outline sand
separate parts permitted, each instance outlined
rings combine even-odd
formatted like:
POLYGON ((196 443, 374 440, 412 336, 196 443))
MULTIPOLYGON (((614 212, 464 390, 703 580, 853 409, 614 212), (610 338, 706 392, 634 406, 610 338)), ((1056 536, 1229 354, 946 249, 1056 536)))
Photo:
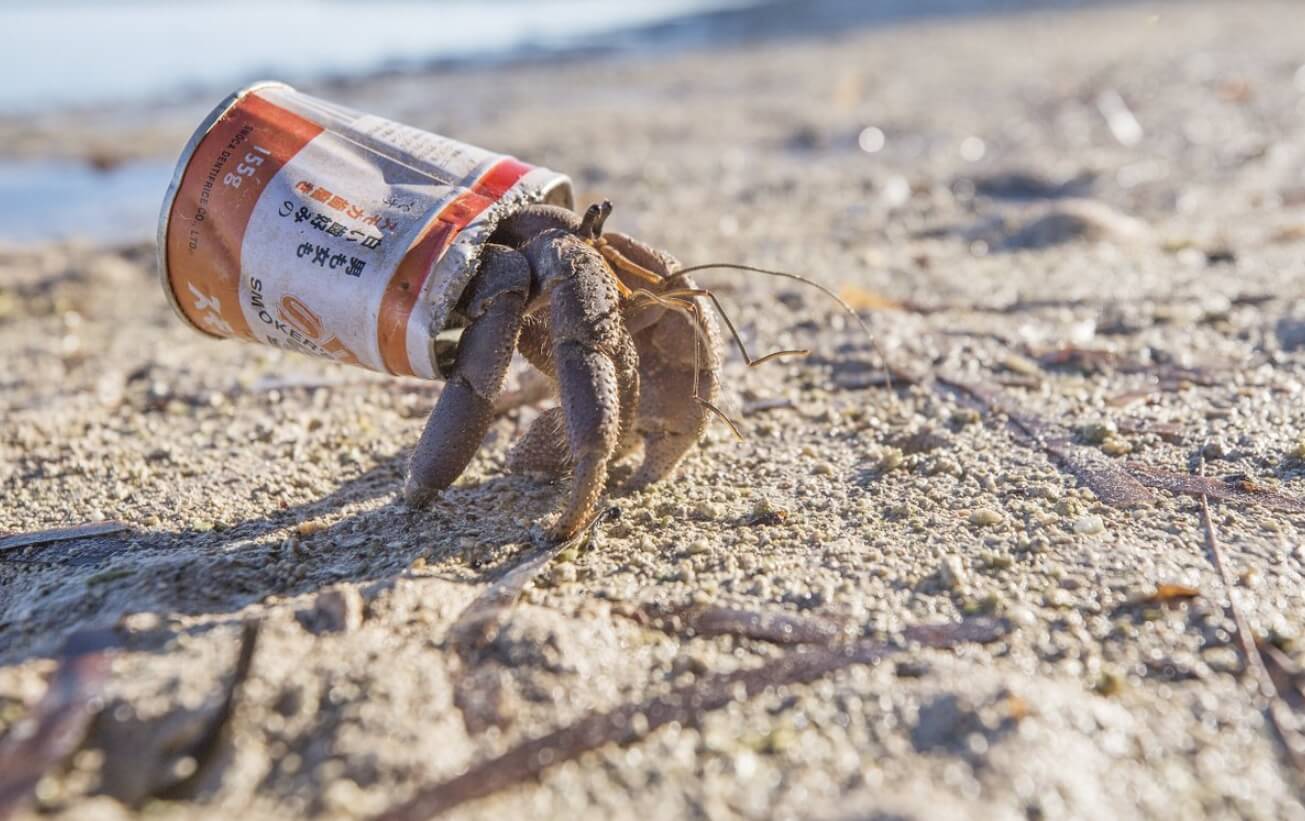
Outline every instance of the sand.
MULTIPOLYGON (((809 273, 858 305, 891 363, 919 381, 883 387, 878 356, 857 325, 817 291, 753 275, 707 274, 753 349, 810 347, 811 358, 748 370, 733 351, 725 366, 726 408, 740 419, 745 442, 718 424, 671 481, 636 496, 610 498, 622 516, 542 570, 489 644, 467 651, 451 626, 476 595, 540 548, 540 527, 564 489, 504 473, 505 452, 539 408, 518 408, 496 422, 466 476, 427 511, 411 512, 396 498, 407 455, 439 388, 199 336, 174 318, 157 283, 152 247, 45 246, 1 255, 0 534, 115 519, 131 528, 109 536, 23 548, 0 555, 0 733, 31 711, 70 634, 112 628, 111 669, 79 750, 40 781, 34 808, 55 817, 365 818, 560 726, 792 653, 771 640, 693 632, 656 615, 691 605, 830 619, 897 654, 754 695, 650 732, 631 718, 629 736, 456 808, 456 817, 1305 818, 1299 781, 1239 648, 1229 594, 1269 657, 1287 724, 1299 703, 1305 515, 1289 509, 1305 490, 1305 64, 1296 5, 1256 0, 923 20, 819 40, 781 39, 759 46, 385 77, 317 90, 343 102, 570 172, 582 200, 614 199, 612 225, 695 262, 734 261, 809 273), (1139 506, 1118 507, 1086 485, 1048 447, 1109 466, 1205 472, 1233 497, 1210 502, 1232 589, 1211 563, 1196 498, 1156 489, 1139 506), (215 714, 237 658, 242 623, 257 619, 260 638, 216 752, 173 801, 156 794, 185 773, 176 742, 215 714), (935 377, 986 385, 1050 427, 1033 440, 935 377), (909 626, 965 619, 1001 625, 988 640, 934 648, 909 641, 909 626)), ((176 149, 205 106, 198 101, 153 116, 2 125, 32 146, 54 133, 63 152, 104 144, 147 153, 176 149)))

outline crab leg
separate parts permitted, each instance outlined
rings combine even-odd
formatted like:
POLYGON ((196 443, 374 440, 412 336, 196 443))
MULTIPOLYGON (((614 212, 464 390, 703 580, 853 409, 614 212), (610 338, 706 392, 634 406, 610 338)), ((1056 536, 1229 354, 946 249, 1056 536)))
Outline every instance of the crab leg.
POLYGON ((642 388, 637 428, 644 441, 644 460, 627 484, 627 490, 636 490, 666 478, 703 435, 719 389, 719 330, 692 278, 677 274, 680 265, 672 256, 623 234, 609 231, 603 235, 609 262, 615 260, 614 269, 637 291, 650 273, 659 277, 656 299, 642 304, 634 300, 625 320, 637 347, 642 388), (672 293, 689 297, 679 309, 663 303, 672 293))
POLYGON ((632 342, 621 321, 619 293, 600 254, 576 235, 560 231, 546 231, 523 249, 549 303, 549 328, 552 341, 552 360, 559 386, 573 471, 572 493, 551 533, 558 538, 569 538, 586 525, 606 483, 608 466, 621 437, 623 423, 633 425, 632 408, 622 409, 622 399, 637 407, 637 360, 632 342))
POLYGON ((462 335, 451 377, 443 389, 411 459, 403 494, 410 504, 419 505, 454 482, 472 459, 493 419, 494 400, 502 388, 518 336, 531 285, 530 267, 522 254, 500 245, 487 245, 478 274, 472 281, 464 310, 471 321, 462 335))

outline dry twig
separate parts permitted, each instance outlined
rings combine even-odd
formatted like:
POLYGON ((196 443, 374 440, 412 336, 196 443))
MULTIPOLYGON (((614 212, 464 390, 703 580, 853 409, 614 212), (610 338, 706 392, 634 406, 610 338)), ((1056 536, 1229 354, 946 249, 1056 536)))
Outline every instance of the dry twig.
POLYGON ((1298 513, 1305 513, 1305 501, 1265 488, 1246 478, 1239 478, 1233 481, 1224 481, 1209 477, 1157 468, 1130 461, 1125 466, 1126 470, 1143 484, 1173 493, 1212 498, 1222 501, 1243 504, 1255 504, 1273 510, 1298 513))
POLYGON ((462 713, 467 731, 474 734, 495 726, 504 726, 510 721, 501 709, 497 679, 481 674, 475 669, 478 653, 493 642, 509 619, 513 608, 523 592, 539 573, 561 553, 585 542, 602 522, 619 515, 619 508, 612 507, 600 514, 583 530, 572 539, 540 548, 527 559, 501 576, 477 596, 456 618, 449 632, 449 642, 454 655, 453 683, 454 701, 462 713))
POLYGON ((50 529, 28 533, 11 535, 0 539, 0 552, 37 545, 90 538, 130 530, 130 525, 119 521, 108 521, 106 522, 90 523, 71 527, 50 529))
POLYGON ((1237 601, 1231 576, 1209 509, 1207 495, 1201 494, 1199 498, 1201 518, 1207 548, 1227 594, 1240 648, 1246 664, 1254 679, 1260 695, 1266 700, 1265 711, 1270 724, 1274 727, 1289 762, 1293 768, 1299 785, 1305 785, 1305 741, 1297 728, 1289 707, 1280 695, 1274 680, 1261 655, 1248 622, 1237 601))
MULTIPOLYGON (((797 648, 761 666, 732 673, 703 676, 664 695, 584 717, 570 725, 518 745, 439 784, 419 791, 412 799, 378 816, 385 821, 412 821, 434 817, 467 802, 487 796, 534 778, 548 769, 606 745, 634 743, 671 722, 687 727, 698 726, 707 714, 741 700, 750 699, 773 688, 810 682, 852 665, 871 664, 901 650, 884 643, 866 641, 849 644, 797 648)), ((981 620, 980 626, 965 622, 929 626, 917 632, 913 640, 931 647, 944 648, 977 641, 992 641, 1004 634, 1004 629, 994 629, 994 620, 981 620)))
POLYGON ((118 643, 111 630, 76 632, 67 641, 46 693, 34 708, 31 715, 14 726, 0 744, 0 818, 7 818, 28 804, 40 779, 75 751, 81 744, 94 711, 94 703, 109 678, 109 653, 118 643))
POLYGON ((991 387, 940 376, 936 378, 940 384, 971 397, 986 411, 1003 413, 1021 438, 1031 442, 1059 462, 1074 476, 1093 491, 1103 503, 1117 507, 1128 507, 1151 501, 1154 495, 1135 478, 1096 450, 1074 444, 1064 428, 1021 407, 991 387))
POLYGON ((223 743, 229 737, 231 730, 230 726, 243 684, 250 674, 261 625, 259 621, 249 621, 243 625, 237 659, 230 679, 218 709, 204 726, 197 739, 186 748, 181 756, 194 762, 193 768, 184 777, 156 788, 153 795, 170 800, 178 800, 191 797, 203 778, 213 770, 223 743))

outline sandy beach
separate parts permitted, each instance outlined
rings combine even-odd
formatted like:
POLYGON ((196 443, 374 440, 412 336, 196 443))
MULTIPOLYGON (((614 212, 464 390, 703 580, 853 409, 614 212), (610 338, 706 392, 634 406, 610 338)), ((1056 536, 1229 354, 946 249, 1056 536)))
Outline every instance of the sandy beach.
MULTIPOLYGON (((175 318, 159 285, 153 244, 50 244, 0 249, 0 546, 6 537, 98 522, 105 533, 0 549, 0 761, 54 681, 72 681, 62 713, 83 715, 67 753, 44 769, 20 818, 370 818, 416 798, 457 818, 1305 818, 1305 750, 1291 751, 1305 724, 1305 47, 1295 2, 1176 3, 933 18, 721 47, 427 71, 304 86, 307 92, 570 173, 581 204, 611 198, 611 227, 643 238, 687 263, 734 262, 804 273, 844 296, 876 339, 819 292, 790 281, 731 271, 704 273, 753 351, 810 348, 810 357, 751 368, 727 350, 723 402, 746 438, 717 423, 669 483, 603 502, 620 510, 585 542, 551 554, 538 528, 566 488, 506 473, 505 453, 547 402, 506 411, 462 479, 425 511, 408 510, 398 495, 407 458, 440 387, 199 335, 175 318), (484 605, 535 567, 514 606, 484 605)), ((159 107, 0 120, 5 156, 108 157, 110 162, 175 155, 216 97, 159 107)))

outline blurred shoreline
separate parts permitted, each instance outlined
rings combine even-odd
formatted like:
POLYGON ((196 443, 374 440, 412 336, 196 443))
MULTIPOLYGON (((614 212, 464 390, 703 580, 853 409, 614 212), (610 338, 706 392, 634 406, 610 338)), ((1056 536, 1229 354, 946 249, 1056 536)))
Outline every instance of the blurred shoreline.
MULTIPOLYGON (((429 98, 390 92, 392 88, 442 77, 459 86, 468 78, 503 72, 529 83, 520 73, 557 64, 576 63, 611 67, 634 61, 677 59, 709 49, 756 50, 783 41, 847 36, 857 30, 961 16, 981 17, 1102 5, 1109 0, 849 0, 688 0, 655 10, 639 5, 621 15, 611 13, 569 35, 558 34, 589 0, 557 0, 538 7, 564 16, 534 39, 492 40, 480 50, 465 51, 432 40, 431 49, 448 53, 339 66, 257 69, 257 51, 244 52, 245 67, 189 84, 188 89, 146 84, 138 95, 118 101, 87 101, 28 111, 6 111, 0 96, 0 244, 25 245, 75 238, 95 242, 134 242, 152 237, 156 203, 170 178, 177 151, 210 107, 233 89, 263 77, 286 80, 321 96, 359 100, 358 105, 403 120, 430 107, 429 98), (90 203, 112 219, 96 219, 77 203, 90 203)), ((507 2, 461 19, 491 30, 506 16, 521 11, 518 3, 507 2)), ((430 9, 389 0, 372 7, 377 13, 395 13, 395 7, 422 18, 430 9)), ((459 99, 439 99, 452 133, 460 133, 459 99)), ((453 3, 446 8, 468 12, 467 4, 453 3)), ((133 2, 122 6, 139 14, 143 8, 133 2)), ((79 4, 54 8, 75 11, 79 4)))
POLYGON ((0 30, 8 33, 7 49, 0 53, 0 73, 26 79, 0 87, 0 116, 29 116, 61 111, 93 112, 122 107, 149 107, 225 91, 265 76, 277 76, 294 83, 327 82, 394 73, 419 72, 439 64, 458 65, 565 54, 603 39, 717 11, 771 0, 636 0, 618 5, 592 0, 499 0, 495 2, 378 0, 356 5, 335 0, 287 0, 272 5, 242 0, 217 4, 161 4, 147 0, 122 0, 94 3, 77 0, 65 3, 0 6, 0 30))

